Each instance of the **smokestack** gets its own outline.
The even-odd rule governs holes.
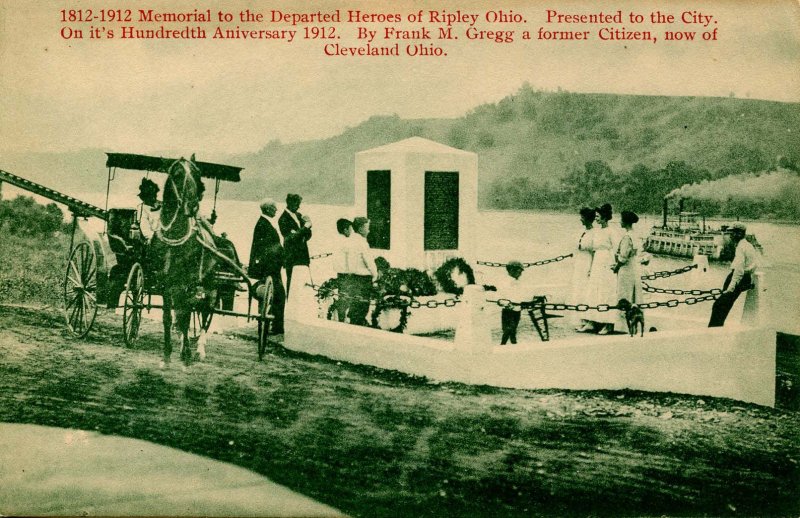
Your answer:
[[[684,210],[684,200],[683,198],[679,198],[679,213],[682,213]]]
[[[666,228],[667,227],[667,223],[668,201],[668,196],[665,196],[663,200],[663,207],[662,211],[663,213],[663,217],[662,228]]]

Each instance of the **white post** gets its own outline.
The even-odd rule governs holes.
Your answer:
[[[691,287],[694,289],[703,289],[707,287],[706,282],[709,276],[709,267],[708,256],[701,254],[695,254],[693,260],[693,265],[697,266],[692,270],[690,280],[691,278]]]
[[[481,285],[466,285],[461,298],[461,309],[456,329],[454,342],[456,351],[460,353],[472,354],[489,352],[492,346],[491,333],[491,327],[487,317],[486,293]]]
[[[743,314],[742,315],[742,323],[752,327],[763,327],[769,325],[768,316],[768,301],[766,293],[767,289],[766,274],[761,271],[756,271],[752,276],[754,287],[746,292]]]
[[[292,274],[291,292],[286,303],[284,318],[287,321],[308,321],[309,319],[316,318],[318,313],[314,289],[306,284],[312,283],[308,266],[294,266]]]

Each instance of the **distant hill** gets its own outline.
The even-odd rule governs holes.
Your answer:
[[[484,104],[458,119],[402,119],[396,116],[376,116],[329,139],[284,144],[274,140],[255,153],[209,158],[197,149],[198,158],[244,166],[241,185],[225,186],[224,197],[256,200],[268,195],[281,199],[286,192],[300,192],[308,202],[353,203],[354,153],[416,135],[462,149],[473,151],[479,154],[479,199],[482,207],[519,208],[541,206],[537,196],[523,197],[511,203],[501,195],[523,185],[532,192],[564,190],[563,178],[581,174],[588,161],[606,164],[611,171],[658,170],[673,162],[682,162],[712,178],[775,168],[780,160],[793,164],[800,164],[800,104],[729,98],[639,96],[537,91],[526,85],[517,92],[494,104]],[[65,154],[31,154],[0,157],[0,167],[68,192],[78,190],[105,190],[104,155],[98,149]]]
[[[588,161],[604,161],[615,171],[629,170],[640,164],[652,169],[664,167],[671,162],[685,162],[694,168],[710,171],[712,177],[775,168],[780,156],[800,164],[800,104],[728,98],[664,97],[536,91],[525,85],[521,90],[495,104],[483,104],[459,119],[430,119],[408,120],[393,116],[374,117],[340,135],[324,140],[287,144],[272,142],[257,153],[232,157],[231,161],[247,168],[243,183],[233,190],[238,196],[254,199],[268,193],[279,196],[288,191],[299,191],[309,200],[332,203],[353,203],[354,156],[356,152],[412,136],[420,136],[458,148],[476,152],[479,156],[480,202],[483,207],[498,207],[501,200],[492,199],[493,188],[499,183],[523,177],[530,185],[556,188],[568,173],[582,170]]]

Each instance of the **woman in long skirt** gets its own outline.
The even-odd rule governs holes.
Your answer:
[[[599,227],[594,229],[594,255],[589,279],[588,294],[589,304],[593,306],[606,304],[610,306],[617,305],[617,282],[616,275],[612,269],[615,265],[615,253],[617,246],[616,233],[607,225],[614,215],[610,204],[605,204],[596,210]],[[587,314],[587,323],[579,331],[586,332],[598,330],[598,334],[604,335],[613,331],[617,318],[617,311],[608,311],[602,312],[591,309]]]
[[[621,214],[621,225],[625,233],[621,239],[617,248],[615,270],[617,274],[617,299],[627,299],[631,304],[641,304],[643,300],[643,292],[638,257],[638,245],[632,234],[632,228],[639,218],[635,213],[624,210]],[[624,317],[617,322],[625,322]]]
[[[595,210],[584,206],[580,211],[580,217],[584,230],[577,243],[577,249],[574,253],[574,264],[569,304],[586,304],[588,300],[588,289],[594,251],[594,234],[593,223],[596,217]],[[588,322],[582,318],[582,313],[572,312],[570,318],[578,331]]]

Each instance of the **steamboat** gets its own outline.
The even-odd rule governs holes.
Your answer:
[[[679,200],[677,214],[668,214],[668,199],[664,198],[662,224],[653,227],[644,243],[644,250],[651,253],[677,257],[693,257],[697,255],[707,255],[709,260],[724,261],[731,261],[735,254],[735,245],[731,238],[730,225],[721,225],[718,229],[707,226],[703,215],[697,212],[683,211],[683,199]],[[746,238],[760,253],[764,250],[753,234],[747,234]]]

